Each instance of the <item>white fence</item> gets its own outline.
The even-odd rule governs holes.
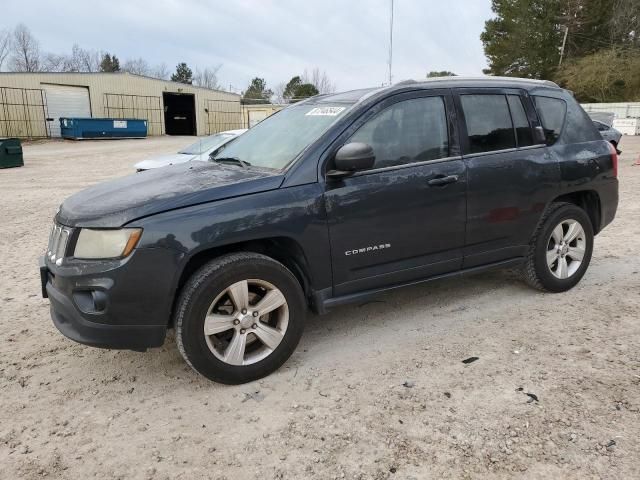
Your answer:
[[[640,102],[631,102],[627,103],[593,103],[581,104],[587,113],[596,112],[607,112],[614,113],[616,119],[631,118],[640,118]]]

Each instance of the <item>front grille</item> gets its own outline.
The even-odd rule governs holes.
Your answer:
[[[54,223],[49,239],[47,255],[50,261],[60,265],[65,255],[67,246],[71,231],[71,229]]]

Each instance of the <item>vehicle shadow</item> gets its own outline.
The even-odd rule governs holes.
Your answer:
[[[379,320],[390,320],[400,327],[402,323],[402,318],[416,312],[429,313],[429,309],[446,310],[457,310],[471,299],[491,292],[496,289],[509,285],[513,288],[529,289],[519,281],[517,272],[510,270],[501,270],[426,282],[385,292],[375,299],[344,306],[337,308],[322,316],[311,316],[307,325],[306,333],[331,329],[339,329],[345,326],[345,316],[360,316],[363,311],[374,324]]]
[[[328,361],[337,365],[341,363],[341,353],[340,344],[344,344],[345,359],[354,353],[349,352],[349,337],[355,334],[384,335],[386,330],[409,331],[424,327],[428,331],[432,322],[436,317],[440,327],[451,324],[461,312],[478,307],[479,300],[488,301],[498,288],[515,301],[531,292],[530,288],[520,281],[517,272],[512,270],[498,270],[473,275],[428,282],[387,292],[376,299],[337,308],[325,315],[309,315],[304,335],[295,353],[281,369],[273,374],[277,376],[286,375],[292,376],[297,369],[314,368]],[[133,368],[139,377],[146,377],[150,384],[156,381],[166,383],[167,377],[200,387],[213,384],[190,369],[182,359],[175,344],[173,330],[168,333],[166,344],[162,348],[150,350],[144,354],[123,351],[118,353],[123,368]],[[397,350],[398,346],[391,343],[387,345],[379,344],[375,348]]]

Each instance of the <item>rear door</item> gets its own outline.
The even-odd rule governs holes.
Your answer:
[[[468,172],[467,203],[467,228],[463,267],[470,268],[526,255],[528,243],[547,201],[557,191],[559,183],[559,166],[543,144],[538,144],[534,141],[533,128],[539,125],[533,106],[526,92],[515,89],[469,89],[461,88],[455,90],[455,101],[458,109],[464,160]]]
[[[459,155],[452,99],[448,90],[411,92],[393,96],[376,105],[349,131],[354,133],[338,140],[338,146],[351,142],[363,142],[373,146],[376,162],[373,168],[342,179],[327,179],[325,197],[331,244],[335,296],[402,283],[438,274],[457,270],[461,268],[466,210],[466,179],[464,162]]]

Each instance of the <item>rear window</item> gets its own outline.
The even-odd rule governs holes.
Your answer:
[[[555,98],[539,96],[534,96],[536,108],[543,128],[545,133],[547,145],[551,145],[557,141],[561,133],[565,121],[567,106],[563,100]]]
[[[461,100],[464,113],[469,141],[470,153],[480,153],[512,148],[516,148],[516,143],[513,126],[507,100],[505,95],[480,94],[478,95],[461,95]]]

